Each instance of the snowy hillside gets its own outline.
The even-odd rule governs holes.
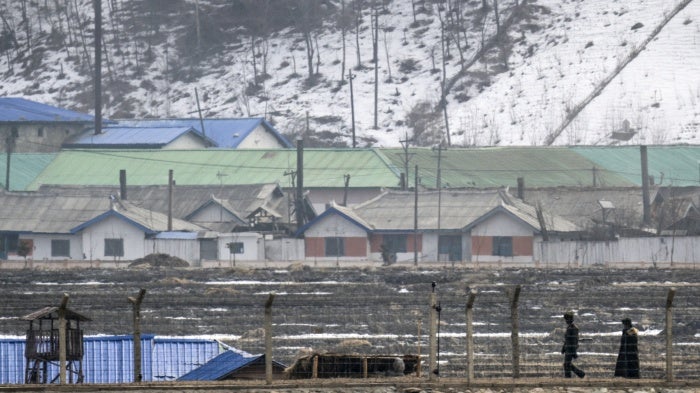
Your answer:
[[[237,14],[222,0],[103,0],[104,59],[103,63],[104,115],[111,118],[172,117],[197,117],[196,88],[205,117],[265,116],[283,133],[308,139],[306,146],[352,146],[352,110],[348,74],[351,70],[357,146],[397,146],[408,136],[414,145],[433,145],[441,139],[455,146],[659,144],[700,143],[700,0],[501,0],[484,8],[482,0],[446,1],[395,0],[382,2],[378,9],[378,73],[376,125],[371,1],[334,0],[323,2],[323,26],[312,32],[314,78],[308,78],[308,55],[301,26],[284,26],[255,41],[255,62],[250,50],[253,39],[236,26],[221,26],[228,16]],[[17,96],[87,112],[92,112],[91,66],[86,59],[92,54],[92,0],[70,0],[66,8],[53,8],[45,2],[0,2],[5,27],[0,37],[0,96]],[[197,55],[182,43],[192,41],[195,17],[198,31],[219,27],[209,38],[223,41],[215,50]],[[345,15],[360,5],[363,16],[346,23],[344,52],[340,16]],[[443,83],[447,92],[445,112],[440,104]],[[254,81],[264,65],[267,75]],[[506,34],[495,35],[499,25]]]

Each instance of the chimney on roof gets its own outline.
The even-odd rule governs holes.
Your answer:
[[[647,146],[643,145],[640,148],[641,163],[642,185],[643,209],[643,223],[648,225],[650,222],[650,207],[649,184],[648,166],[647,151]]]
[[[120,171],[119,181],[120,183],[120,199],[123,200],[127,200],[126,176],[126,170],[122,169]]]
[[[524,200],[524,177],[518,177],[517,180],[517,196],[520,200]]]

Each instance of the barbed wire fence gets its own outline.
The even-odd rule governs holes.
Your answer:
[[[268,281],[246,282],[240,271],[222,272],[214,283],[207,274],[196,272],[168,272],[157,286],[149,287],[140,309],[140,330],[146,334],[203,336],[225,334],[236,337],[223,340],[232,346],[290,366],[315,356],[334,354],[332,371],[316,374],[319,378],[336,376],[366,378],[394,376],[385,368],[357,367],[357,359],[380,357],[402,358],[407,355],[420,357],[420,363],[409,375],[425,379],[458,378],[477,381],[499,378],[534,378],[543,380],[564,377],[562,347],[566,325],[562,314],[573,310],[580,333],[579,357],[573,362],[592,379],[613,378],[624,318],[630,318],[639,330],[639,356],[641,379],[700,381],[700,286],[690,271],[614,270],[531,271],[521,270],[500,273],[472,271],[456,272],[436,268],[401,276],[399,269],[381,275],[369,270],[345,283],[345,270],[320,272],[309,281],[275,278],[275,272],[267,273]],[[22,315],[52,301],[58,293],[83,289],[87,292],[72,297],[70,307],[94,319],[86,327],[86,334],[133,334],[134,309],[125,297],[138,294],[132,282],[80,285],[69,282],[59,285],[41,285],[28,292],[14,290],[1,310],[0,319]],[[25,324],[3,319],[3,324],[13,326],[12,331],[23,332]],[[228,281],[227,274],[240,278],[239,282]],[[154,281],[143,273],[144,284]]]
[[[337,353],[374,355],[378,354],[395,355],[415,354],[421,357],[420,371],[416,375],[431,379],[446,377],[465,378],[469,380],[495,378],[563,378],[563,355],[561,351],[565,333],[564,310],[574,310],[580,333],[579,357],[574,362],[586,371],[588,378],[613,378],[623,330],[621,319],[630,316],[639,330],[639,355],[641,379],[691,380],[700,378],[698,343],[695,331],[698,324],[697,290],[677,292],[674,287],[626,288],[633,301],[618,296],[611,299],[604,291],[583,294],[574,300],[550,288],[546,299],[542,299],[542,291],[529,292],[521,286],[510,286],[497,290],[468,289],[467,296],[431,292],[424,305],[414,302],[401,303],[393,301],[381,310],[372,310],[371,304],[382,304],[381,298],[359,296],[353,299],[346,299],[342,312],[332,311],[341,305],[331,302],[317,310],[335,323],[317,328],[318,332],[305,341],[310,353]],[[290,343],[305,334],[292,334],[287,328],[304,322],[294,320],[287,311],[302,304],[283,302],[273,305],[271,312],[275,321],[271,327],[272,353],[281,353],[284,349],[301,350]],[[363,319],[374,312],[381,312],[385,320],[391,321],[391,332],[385,330],[370,332]],[[351,330],[357,333],[346,336],[334,333],[335,330]],[[376,345],[362,343],[362,337],[380,342]],[[602,311],[598,303],[609,304],[609,309]],[[345,345],[349,338],[359,342]]]

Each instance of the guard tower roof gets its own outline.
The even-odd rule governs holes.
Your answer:
[[[32,321],[42,319],[59,319],[58,313],[59,307],[57,306],[48,306],[27,315],[20,317],[21,320]],[[91,321],[91,319],[67,308],[65,310],[65,318],[68,320],[87,321]]]

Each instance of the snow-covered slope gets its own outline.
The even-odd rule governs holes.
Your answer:
[[[559,145],[629,143],[700,143],[698,124],[700,119],[700,41],[700,2],[692,1],[654,35],[655,31],[681,2],[664,0],[632,1],[589,0],[585,1],[537,1],[551,10],[545,33],[527,39],[539,49],[529,58],[512,59],[512,72],[508,75],[501,74],[498,81],[468,103],[464,113],[487,129],[496,129],[503,144],[540,145],[563,124],[567,116],[603,83],[610,81],[602,90],[560,133],[552,142]],[[612,138],[611,133],[624,130],[624,120],[636,134],[626,143]],[[616,74],[618,69],[636,48],[643,50]],[[641,46],[647,38],[653,38],[646,47]]]
[[[352,28],[345,36],[346,51],[343,53],[341,31],[330,21],[317,33],[318,51],[313,66],[318,68],[318,83],[308,84],[306,53],[300,34],[288,28],[269,37],[266,72],[270,75],[254,93],[248,88],[254,74],[249,41],[234,42],[199,62],[197,72],[189,72],[174,49],[183,26],[161,26],[150,47],[154,56],[137,64],[114,50],[112,2],[124,8],[140,0],[112,1],[103,14],[108,61],[102,74],[115,73],[117,81],[105,76],[105,117],[196,117],[195,87],[206,117],[265,116],[287,135],[304,135],[308,129],[320,143],[352,145],[350,84],[346,83],[349,69],[355,76],[353,83],[354,120],[358,146],[398,146],[407,136],[423,146],[448,137],[453,146],[700,143],[700,0],[499,0],[500,22],[508,24],[507,37],[499,45],[487,46],[496,33],[495,11],[481,9],[482,0],[460,1],[459,12],[468,28],[458,35],[462,51],[458,51],[454,34],[445,61],[447,117],[438,107],[441,96],[442,67],[440,22],[446,11],[430,2],[389,1],[379,16],[379,86],[375,129],[375,71],[372,61],[371,16],[366,7],[358,38]],[[0,55],[0,95],[23,97],[76,110],[91,111],[89,68],[73,60],[85,49],[75,39],[75,48],[47,47],[36,70],[26,56],[23,60]],[[19,25],[19,1],[1,5],[11,25]],[[200,13],[215,12],[222,3],[218,0],[198,0]],[[91,21],[91,0],[76,0],[84,21]],[[177,0],[178,7],[167,11],[193,13],[195,0]],[[50,31],[49,23],[34,25],[34,40],[42,40],[36,30]],[[425,4],[414,16],[411,4]],[[339,10],[341,0],[331,1]]]

